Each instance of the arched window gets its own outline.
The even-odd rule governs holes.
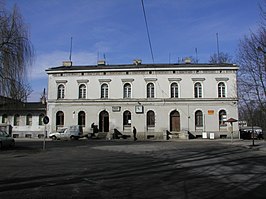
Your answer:
[[[219,98],[223,98],[226,97],[225,88],[225,84],[222,82],[221,81],[218,85],[218,96]]]
[[[154,127],[155,125],[155,115],[154,111],[151,111],[151,110],[147,112],[147,127]]]
[[[65,93],[65,89],[64,84],[63,86],[62,84],[58,86],[58,90],[57,97],[59,99],[64,99]]]
[[[102,84],[101,87],[101,98],[108,98],[108,85],[106,84]]]
[[[58,111],[56,114],[56,125],[59,126],[64,126],[64,113],[62,111]]]
[[[85,99],[86,97],[86,86],[83,84],[82,83],[79,87],[79,99]]]
[[[171,98],[178,98],[178,84],[176,83],[172,83],[171,86]]]
[[[125,111],[123,114],[123,125],[126,125],[131,126],[131,112],[129,111]]]
[[[194,89],[194,97],[197,98],[202,98],[202,87],[201,83],[197,82],[196,84],[195,82]]]
[[[147,98],[154,98],[154,84],[152,83],[148,83],[147,86]]]
[[[85,116],[86,116],[84,111],[80,111],[78,114],[78,125],[82,125],[80,126],[85,127]]]
[[[31,126],[32,126],[32,114],[27,114],[26,119],[26,125]]]
[[[19,114],[15,114],[14,117],[14,126],[19,126],[20,124],[20,115]]]
[[[195,126],[198,127],[202,127],[203,125],[203,115],[202,111],[199,110],[195,112]]]
[[[44,125],[43,120],[43,119],[45,115],[42,113],[39,115],[39,125]]]
[[[219,125],[222,126],[226,126],[226,122],[225,122],[227,119],[227,115],[225,110],[221,110],[220,112],[219,110]]]
[[[7,118],[8,118],[7,114],[3,114],[2,117],[2,123],[6,123],[5,124],[7,123]]]
[[[127,84],[124,84],[124,98],[131,98],[131,85],[129,83],[125,83]]]

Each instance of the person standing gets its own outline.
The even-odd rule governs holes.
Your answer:
[[[133,133],[134,141],[138,140],[137,139],[136,135],[137,133],[137,131],[134,125],[133,129]]]

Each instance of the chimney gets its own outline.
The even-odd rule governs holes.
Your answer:
[[[186,63],[184,64],[191,64],[191,58],[187,58],[189,57],[185,58],[184,62]]]
[[[68,67],[72,66],[72,61],[63,61],[63,66]]]
[[[98,60],[97,64],[98,66],[102,66],[106,65],[106,61],[104,60]]]
[[[142,60],[140,59],[135,59],[134,61],[133,59],[133,64],[136,65],[140,65],[142,62]]]

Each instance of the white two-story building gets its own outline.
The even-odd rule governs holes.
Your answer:
[[[48,96],[47,113],[50,118],[49,131],[55,131],[62,127],[79,124],[83,126],[85,132],[89,132],[92,123],[97,124],[100,132],[112,133],[116,129],[124,134],[131,135],[133,126],[137,128],[137,137],[141,139],[163,139],[166,129],[176,137],[182,138],[193,137],[199,137],[230,138],[233,130],[233,137],[238,137],[238,126],[235,122],[232,129],[230,123],[224,122],[230,118],[238,119],[236,74],[238,66],[231,64],[194,64],[190,63],[176,64],[143,64],[137,60],[133,64],[117,65],[105,65],[105,61],[93,66],[75,66],[70,62],[63,62],[62,66],[50,68],[46,70],[48,77]]]

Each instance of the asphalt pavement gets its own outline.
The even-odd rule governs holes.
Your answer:
[[[184,198],[188,199],[201,198],[254,198],[266,198],[266,144],[264,140],[255,140],[254,147],[252,140],[211,140],[163,141],[145,141],[119,140],[90,140],[82,139],[78,141],[56,141],[46,140],[46,147],[43,151],[43,140],[25,139],[16,140],[16,147],[12,149],[7,149],[0,151],[0,199],[28,198],[37,199],[50,198],[105,198]]]

